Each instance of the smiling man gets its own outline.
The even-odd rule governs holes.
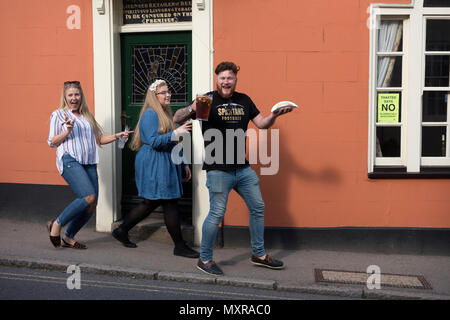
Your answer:
[[[213,248],[219,225],[225,214],[229,194],[233,188],[244,200],[249,210],[249,224],[252,252],[250,260],[253,264],[273,269],[280,269],[284,268],[283,262],[275,259],[266,254],[264,247],[264,204],[261,194],[258,175],[251,169],[248,161],[245,157],[245,140],[242,148],[237,147],[243,144],[238,141],[241,134],[229,134],[230,131],[237,132],[246,132],[250,120],[260,129],[266,129],[272,126],[278,116],[291,111],[290,107],[283,108],[271,113],[266,117],[262,116],[250,97],[245,94],[236,91],[238,67],[234,62],[222,62],[215,68],[216,78],[216,91],[207,94],[212,96],[212,105],[208,120],[202,122],[202,129],[204,137],[206,150],[211,143],[218,144],[214,139],[209,139],[211,131],[220,132],[222,145],[220,150],[214,150],[221,155],[212,154],[210,159],[205,159],[203,169],[207,171],[207,185],[209,192],[210,210],[203,224],[200,257],[196,267],[209,275],[222,275],[223,271],[213,262]],[[174,117],[175,123],[180,123],[192,116],[196,109],[195,101],[191,106],[178,110]]]

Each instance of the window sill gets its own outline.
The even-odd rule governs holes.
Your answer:
[[[450,179],[450,167],[421,167],[420,172],[416,173],[409,173],[406,171],[406,167],[398,167],[380,166],[375,167],[373,172],[368,173],[368,178],[371,179]]]

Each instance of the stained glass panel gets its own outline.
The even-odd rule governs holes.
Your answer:
[[[164,79],[168,84],[169,88],[172,92],[171,102],[188,102],[187,71],[187,49],[186,45],[141,45],[132,47],[132,80],[133,84],[132,89],[132,103],[144,103],[146,92],[150,84],[157,79]]]

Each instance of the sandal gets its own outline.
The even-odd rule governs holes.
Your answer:
[[[65,244],[61,245],[64,247],[76,249],[87,249],[87,246],[78,242],[75,242],[73,245],[67,242],[63,239],[62,238],[62,242]]]
[[[52,236],[51,233],[52,227],[54,223],[54,220],[47,222],[47,228],[49,235],[50,241],[53,245],[56,248],[60,246],[61,246],[61,237],[59,236]]]

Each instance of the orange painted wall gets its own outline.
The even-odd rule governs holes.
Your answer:
[[[303,227],[331,227],[350,226],[373,227],[419,227],[450,228],[450,183],[449,179],[435,180],[369,180],[367,175],[368,112],[369,46],[369,30],[366,25],[368,4],[394,1],[344,0],[325,0],[309,1],[287,0],[226,0],[214,1],[214,56],[215,64],[228,59],[235,62],[242,68],[238,76],[238,91],[248,93],[264,115],[268,114],[272,105],[281,100],[297,101],[301,108],[277,120],[273,128],[280,129],[280,168],[277,175],[260,177],[262,191],[266,206],[265,226]],[[248,212],[243,201],[233,191],[229,201],[225,218],[225,225],[248,225]],[[407,0],[396,3],[411,3]]]
[[[64,80],[80,80],[84,89],[90,109],[94,112],[93,81],[92,11],[90,0],[49,0],[45,1],[23,0],[0,1],[0,68],[1,72],[0,81],[1,110],[0,125],[0,148],[2,152],[0,159],[0,183],[66,184],[57,171],[55,164],[56,150],[50,149],[46,141],[48,136],[50,113],[59,106],[59,101]],[[73,14],[65,12],[70,5],[77,5],[80,9],[81,29],[68,30],[66,20]]]
[[[373,2],[393,2],[370,0],[318,0],[310,1],[288,0],[214,0],[214,58],[216,64],[223,60],[232,60],[241,66],[237,89],[250,95],[264,115],[268,115],[271,105],[281,100],[292,100],[301,105],[301,109],[277,120],[274,128],[280,129],[280,170],[275,176],[260,176],[262,193],[266,204],[266,226],[310,227],[366,226],[375,227],[421,227],[450,228],[450,180],[369,180],[367,176],[369,32],[366,26],[368,5]],[[50,113],[58,107],[63,82],[67,80],[81,80],[90,108],[94,112],[93,76],[92,15],[91,0],[16,0],[12,1],[0,1],[0,87],[1,105],[0,146],[2,153],[0,160],[0,183],[65,184],[55,168],[55,150],[49,148],[46,142]],[[248,214],[243,201],[235,194],[231,194],[225,225],[248,225]],[[71,5],[78,5],[81,10],[81,30],[68,30],[65,23],[71,14],[65,11]],[[396,0],[397,3],[409,3],[409,0]]]

